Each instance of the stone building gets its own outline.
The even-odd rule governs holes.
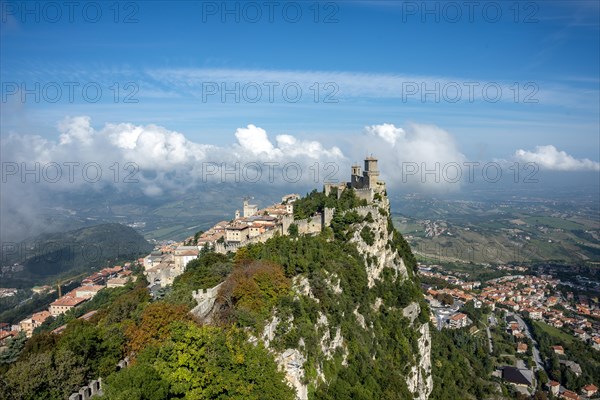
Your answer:
[[[63,314],[77,306],[89,299],[85,298],[81,298],[64,296],[64,297],[58,299],[50,304],[49,311],[52,316],[57,316]]]
[[[248,199],[244,199],[243,206],[243,217],[250,217],[254,215],[258,212],[258,205],[254,204],[249,204],[249,203]]]
[[[361,169],[359,165],[353,165],[351,168],[351,178],[350,187],[357,189],[375,189],[377,186],[379,174],[378,165],[377,167],[378,159],[371,157],[365,158],[364,163],[364,170],[361,175]]]
[[[371,156],[365,158],[364,163],[364,171],[361,171],[361,167],[355,164],[351,168],[351,178],[350,182],[332,183],[325,183],[324,187],[324,191],[326,195],[330,194],[332,190],[337,190],[338,197],[346,188],[351,188],[355,190],[358,197],[371,201],[375,191],[381,191],[385,189],[385,184],[379,180],[378,160]]]

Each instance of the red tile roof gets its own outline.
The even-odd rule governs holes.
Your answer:
[[[73,307],[86,301],[88,299],[73,297],[63,296],[62,298],[58,299],[52,303],[51,302],[51,306],[68,306]]]

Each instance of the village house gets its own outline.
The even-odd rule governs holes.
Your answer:
[[[143,258],[143,260],[142,264],[145,270],[151,268],[160,263],[163,258],[163,254],[161,252],[157,251],[152,251],[150,254]]]
[[[132,280],[128,277],[118,277],[116,278],[108,279],[106,288],[112,288],[123,287]]]
[[[63,314],[77,306],[89,299],[85,298],[81,298],[66,296],[62,296],[64,297],[58,299],[50,304],[49,311],[52,316],[57,316]]]
[[[452,329],[456,329],[464,327],[466,327],[469,323],[467,315],[463,313],[458,313],[449,317],[447,322],[448,328]]]
[[[556,346],[552,346],[552,348],[555,354],[562,355],[564,355],[564,349],[563,347],[559,345],[554,345]]]
[[[590,397],[594,396],[597,392],[598,391],[598,387],[597,387],[593,384],[588,384],[581,389],[583,395]]]
[[[17,336],[18,334],[18,332],[14,331],[0,331],[0,347],[4,346],[7,344],[8,340]]]
[[[82,280],[82,285],[85,286],[90,286],[99,285],[103,283],[104,281],[104,276],[101,274],[97,272],[89,276]]]
[[[51,313],[48,311],[40,311],[42,312],[35,313],[30,317],[26,319],[20,321],[19,326],[22,332],[24,332],[29,339],[33,335],[33,331],[44,323],[46,319],[50,317]]]
[[[253,224],[249,226],[249,236],[250,238],[258,236],[264,232],[266,230],[265,229],[264,225],[253,223]]]
[[[566,390],[560,394],[560,398],[562,399],[569,400],[580,400],[580,397],[575,392],[568,390]]]
[[[582,374],[582,370],[580,365],[574,361],[561,359],[559,362],[560,364],[564,365],[570,369],[576,376],[580,376]]]
[[[561,319],[554,318],[550,320],[549,319],[549,324],[554,327],[557,328],[562,328],[564,325],[563,321],[559,320]]]
[[[511,322],[508,329],[513,336],[519,335],[521,332],[519,325],[517,322]]]
[[[530,308],[526,310],[526,312],[530,319],[535,320],[541,320],[542,318],[542,310],[540,309],[536,309]]]
[[[98,292],[105,288],[104,286],[98,285],[85,285],[70,291],[74,295],[71,297],[90,299],[94,297]]]
[[[580,339],[584,341],[587,341],[590,337],[588,333],[581,329],[574,329],[574,335]]]
[[[174,253],[174,257],[175,267],[180,271],[178,272],[183,273],[188,263],[194,259],[198,258],[199,251],[197,246],[179,246],[175,249]]]
[[[511,300],[509,300],[502,303],[514,311],[518,311],[520,307],[517,303]]]
[[[231,243],[237,243],[245,241],[249,238],[249,225],[230,225],[225,230],[225,238],[226,242]]]
[[[550,380],[546,385],[548,389],[553,396],[558,396],[560,389],[560,383],[552,380]]]
[[[525,369],[521,369],[509,366],[502,367],[502,379],[518,388],[526,390],[532,385],[532,374],[530,370]]]
[[[153,259],[152,266],[145,269],[144,273],[151,285],[159,284],[162,288],[172,284],[174,279],[182,273],[175,265],[175,257],[173,253],[169,253],[160,256],[160,263]]]

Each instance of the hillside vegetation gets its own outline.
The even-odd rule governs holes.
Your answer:
[[[186,272],[177,278],[172,287],[161,300],[151,301],[143,276],[125,288],[112,290],[98,303],[99,311],[89,321],[71,320],[62,334],[38,333],[23,347],[16,342],[10,349],[17,359],[0,365],[0,398],[21,399],[63,399],[91,380],[103,377],[106,399],[359,399],[427,399],[434,384],[452,389],[447,398],[459,398],[474,389],[471,385],[450,385],[454,377],[439,369],[447,360],[430,359],[432,340],[429,331],[429,314],[414,273],[416,262],[407,244],[391,223],[387,198],[381,195],[368,213],[350,208],[335,213],[331,226],[316,236],[276,236],[264,243],[251,245],[226,256],[204,251],[199,258],[189,263]],[[189,313],[196,304],[190,291],[214,286],[222,282],[210,316],[199,319]],[[434,344],[436,355],[450,360],[460,358],[447,343]],[[129,356],[134,363],[121,371],[116,370],[117,361]],[[466,359],[460,366],[466,369],[465,376],[474,376]],[[357,204],[351,193],[341,201]]]
[[[24,270],[5,274],[2,277],[3,286],[26,287],[44,283],[54,283],[58,277],[66,277],[106,266],[108,262],[114,264],[122,260],[130,260],[149,253],[153,247],[133,228],[120,224],[112,223],[97,225],[61,233],[44,234],[24,241],[14,246],[3,246],[2,265],[21,264]]]

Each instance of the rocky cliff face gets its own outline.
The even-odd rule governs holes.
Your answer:
[[[433,388],[433,381],[431,373],[431,338],[428,323],[424,323],[418,328],[420,335],[418,343],[418,356],[419,360],[418,364],[412,367],[408,377],[407,378],[407,384],[410,391],[416,395],[418,399],[423,400],[427,399]]]
[[[412,274],[393,242],[396,232],[389,224],[390,206],[383,190],[369,206],[348,210],[358,213],[363,221],[350,225],[351,236],[349,240],[356,248],[363,260],[366,271],[366,285],[363,299],[354,301],[350,312],[344,311],[339,315],[327,315],[325,309],[321,309],[310,327],[302,329],[311,335],[299,338],[295,346],[277,346],[278,336],[285,336],[292,332],[300,331],[301,322],[281,315],[276,309],[259,338],[273,353],[281,369],[285,371],[287,380],[297,390],[297,399],[308,400],[319,386],[328,385],[333,379],[330,371],[349,367],[349,343],[344,334],[341,320],[351,318],[355,327],[375,344],[388,339],[378,337],[377,320],[393,312],[403,319],[410,334],[412,350],[402,372],[407,388],[416,399],[427,399],[433,388],[431,372],[431,340],[428,323],[419,318],[421,311],[418,301],[412,300],[402,308],[393,307],[382,291],[380,282],[387,279],[386,285],[411,285]],[[317,283],[303,275],[296,276],[292,284],[296,298],[320,308],[318,292],[326,290],[335,298],[341,299],[350,294],[344,292],[340,277],[335,272],[323,270]],[[374,360],[382,355],[373,350],[370,357]],[[308,342],[312,343],[316,350],[307,350]],[[325,288],[319,287],[321,283]]]
[[[358,223],[351,241],[356,244],[358,250],[365,260],[369,282],[369,288],[373,287],[376,281],[380,280],[384,268],[391,268],[395,273],[395,278],[398,283],[410,278],[404,261],[396,249],[389,244],[396,232],[389,229],[387,216],[391,214],[389,199],[381,192],[379,197],[375,198],[373,207],[360,208],[359,214],[370,215],[371,219]],[[418,346],[418,352],[415,356],[416,364],[412,366],[406,380],[409,390],[419,399],[427,399],[433,388],[433,382],[431,374],[431,340],[428,323],[419,324],[414,322],[421,311],[418,302],[412,302],[402,310],[403,315],[410,320],[410,322],[419,333]],[[360,233],[366,228],[372,232],[374,238],[371,244],[367,243]],[[379,308],[377,304],[372,305]]]
[[[392,268],[395,272],[395,278],[401,280],[408,277],[407,270],[403,260],[396,250],[390,246],[390,242],[393,238],[394,233],[388,230],[388,216],[390,212],[389,202],[386,196],[382,196],[381,200],[375,200],[373,206],[361,207],[350,211],[355,211],[363,217],[369,218],[355,225],[355,230],[351,242],[356,244],[358,251],[364,258],[367,270],[369,288],[373,287],[376,281],[381,279],[380,278],[384,268]],[[367,230],[372,233],[373,239],[372,243],[368,243],[363,237],[363,233]]]

